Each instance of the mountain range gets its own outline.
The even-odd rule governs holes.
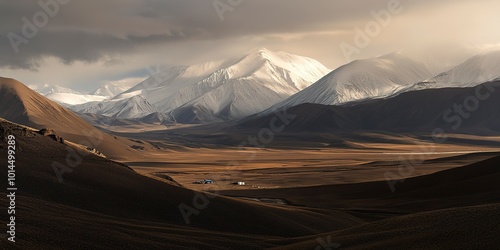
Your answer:
[[[276,110],[282,110],[306,103],[341,106],[353,103],[382,98],[391,98],[402,93],[428,89],[472,87],[500,78],[500,51],[482,53],[450,69],[437,68],[437,63],[417,59],[403,52],[397,52],[378,57],[354,61],[331,71],[315,60],[283,52],[275,52],[265,49],[255,49],[239,57],[189,66],[177,66],[156,74],[135,85],[114,83],[108,84],[88,95],[60,87],[37,90],[48,98],[67,106],[74,111],[83,114],[89,114],[118,119],[139,119],[154,114],[166,123],[210,123],[241,119],[256,114],[264,116]]]
[[[257,49],[249,52],[243,56],[220,61],[216,61],[185,67],[173,67],[161,73],[154,75],[128,90],[107,101],[88,103],[71,107],[75,111],[83,113],[92,113],[121,118],[135,118],[155,112],[167,114],[173,122],[186,123],[204,123],[243,118],[254,113],[260,112],[282,100],[287,98],[305,88],[326,74],[330,70],[315,60],[282,52],[272,52],[266,49]],[[117,109],[109,107],[123,105],[123,102],[128,102],[133,112],[121,112]]]
[[[99,102],[108,99],[108,97],[99,95],[81,93],[72,89],[63,87],[56,85],[52,85],[46,84],[41,87],[33,86],[29,86],[34,90],[53,101],[66,106],[76,105],[90,102],[95,101]]]
[[[306,103],[312,103],[328,105],[337,105],[361,100],[386,97],[396,94],[406,87],[413,84],[427,79],[439,73],[434,69],[423,63],[410,58],[402,53],[399,52],[386,55],[380,57],[354,61],[338,68],[327,75],[309,87],[287,99],[271,107],[270,110],[283,109]]]
[[[138,83],[136,83],[132,81],[115,81],[117,82],[113,82],[107,83],[103,85],[102,86],[91,93],[93,95],[104,96],[110,98],[112,98],[128,90],[137,84]]]
[[[162,249],[211,248],[259,249],[278,247],[282,249],[312,249],[328,243],[345,248],[447,248],[494,249],[498,244],[498,218],[500,207],[497,203],[500,192],[498,166],[500,159],[497,152],[481,155],[463,155],[425,160],[432,163],[455,164],[452,159],[470,160],[476,157],[488,157],[482,160],[442,171],[437,165],[430,174],[398,180],[397,191],[389,192],[388,179],[356,183],[317,185],[327,172],[338,171],[345,177],[361,168],[387,167],[401,173],[402,168],[394,157],[406,152],[400,145],[393,145],[395,154],[365,162],[364,158],[347,165],[344,159],[333,159],[329,151],[325,165],[338,164],[329,169],[312,170],[321,159],[316,157],[333,144],[333,140],[323,148],[312,148],[315,156],[302,155],[308,150],[287,152],[266,144],[259,153],[273,152],[269,161],[260,156],[255,166],[266,172],[254,176],[274,176],[287,182],[297,181],[283,159],[290,156],[290,165],[307,164],[297,168],[301,178],[314,178],[310,185],[282,188],[267,178],[275,188],[261,188],[253,185],[247,189],[224,190],[217,194],[192,190],[168,176],[159,178],[162,164],[188,172],[190,164],[207,169],[211,177],[218,167],[225,171],[221,176],[232,175],[224,157],[242,151],[240,140],[229,149],[220,146],[194,154],[204,144],[194,144],[177,131],[168,136],[178,135],[186,146],[172,144],[164,137],[165,131],[145,132],[144,140],[160,138],[163,142],[147,142],[135,137],[127,139],[98,130],[68,109],[12,79],[0,77],[0,158],[7,159],[8,151],[7,134],[16,137],[16,181],[23,190],[17,197],[23,217],[16,226],[28,235],[15,246],[20,249],[41,249],[61,245],[77,248],[144,248],[145,243]],[[293,117],[284,129],[288,138],[287,149],[305,143],[299,136],[319,132],[319,136],[333,132],[356,135],[378,131],[410,132],[423,137],[440,128],[446,133],[459,133],[459,144],[471,144],[470,134],[494,134],[494,144],[500,131],[499,93],[500,83],[494,67],[491,71],[471,61],[464,64],[478,66],[482,72],[460,85],[439,74],[447,85],[433,85],[430,79],[415,84],[428,83],[432,86],[426,89],[407,90],[415,85],[409,80],[399,84],[405,78],[398,74],[400,80],[386,83],[384,90],[343,100],[334,105],[304,103],[285,109]],[[142,91],[149,89],[163,90],[162,84],[150,79],[131,91],[127,91],[107,101],[85,103],[98,105],[110,119],[124,115],[139,114],[134,103],[142,108],[150,107],[148,118],[161,116],[158,106],[153,106]],[[264,128],[271,128],[277,115],[260,113],[242,119],[234,128],[239,137],[260,139]],[[76,154],[83,156],[60,183],[54,171],[54,162],[71,162]],[[211,158],[210,152],[221,152],[215,163],[174,161],[177,157],[202,159]],[[204,123],[199,118],[176,116],[175,110],[183,111],[176,107],[170,114],[176,119]],[[263,203],[259,197],[279,197],[285,204]],[[367,155],[385,155],[373,142],[374,148],[366,147]],[[199,130],[212,141],[214,134],[200,126],[185,126]],[[426,71],[408,72],[408,78],[421,78]],[[355,153],[338,152],[354,158],[363,155],[357,148]],[[101,141],[90,149],[86,144],[87,140]],[[136,164],[135,169],[110,159]],[[150,175],[138,171],[151,168],[156,174]],[[9,247],[13,245],[2,237],[1,244]],[[459,74],[457,69],[451,69],[447,75]],[[7,182],[0,182],[1,188],[7,190]],[[387,74],[391,77],[373,78],[379,81],[396,76]],[[47,230],[60,237],[48,237]],[[7,175],[8,168],[2,168],[2,175]],[[413,141],[412,148],[416,147],[420,141]],[[474,67],[459,65],[464,70]],[[373,61],[386,60],[384,56]],[[247,168],[239,173],[253,171]],[[490,77],[482,78],[486,71]],[[378,139],[384,141],[383,132]],[[181,150],[172,150],[172,145]]]
[[[479,54],[473,57],[461,64],[432,78],[416,84],[407,89],[406,91],[434,88],[459,87],[473,87],[483,83],[499,79],[500,77],[500,51],[494,51],[492,52]]]
[[[286,109],[284,113],[292,117],[286,127],[284,131],[305,132],[357,132],[362,131],[403,132],[418,132],[431,135],[436,129],[444,133],[498,134],[500,130],[500,91],[500,81],[495,81],[482,84],[475,87],[457,88],[428,89],[403,93],[392,98],[369,100],[341,106],[316,104],[302,104]],[[263,116],[255,115],[242,120],[237,127],[241,129],[252,129],[266,127],[277,117],[274,113]]]
[[[82,93],[78,91],[68,88],[56,85],[44,84],[43,86],[39,86],[33,85],[29,87],[39,93],[53,101],[68,107],[75,105],[83,104],[91,102],[101,102],[112,98],[136,85],[136,84],[129,82],[118,81],[104,84],[101,87],[90,93]]]

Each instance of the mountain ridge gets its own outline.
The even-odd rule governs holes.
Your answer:
[[[161,113],[174,115],[177,122],[192,123],[205,123],[242,118],[261,111],[308,86],[328,72],[327,68],[320,63],[310,58],[294,55],[284,52],[273,52],[266,49],[255,49],[241,56],[222,61],[216,61],[188,66],[173,67],[164,72],[156,74],[112,99],[117,100],[139,95],[145,99]],[[74,110],[80,110],[76,106]],[[131,118],[122,116],[119,118]],[[182,119],[189,116],[187,120]]]
[[[399,92],[406,87],[429,78],[438,73],[424,63],[414,60],[400,52],[397,52],[379,57],[353,61],[334,70],[307,88],[264,111],[263,114],[268,114],[274,110],[290,108],[296,105],[307,103],[313,103],[327,105],[339,105],[351,102],[359,101],[376,98],[389,97]]]

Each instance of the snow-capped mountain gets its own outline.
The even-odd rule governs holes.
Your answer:
[[[98,101],[102,101],[108,98],[106,97],[97,95],[93,95],[85,94],[79,92],[71,89],[55,85],[46,84],[41,87],[33,86],[29,86],[34,90],[53,101],[54,101],[65,106],[77,105],[89,102]]]
[[[436,75],[439,71],[433,67],[407,56],[402,52],[394,53],[375,58],[354,61],[338,68],[307,88],[285,100],[275,105],[263,113],[267,113],[273,110],[287,108],[301,104],[308,103],[312,103],[328,105],[335,105],[368,99],[387,97],[393,95],[410,86]]]
[[[50,94],[57,93],[63,93],[82,94],[77,91],[71,89],[56,85],[44,84],[46,85],[44,85],[40,87],[36,85],[28,86],[32,89],[41,94],[45,96]]]
[[[105,84],[93,92],[92,91],[92,95],[96,95],[103,96],[110,98],[112,98],[119,94],[120,94],[128,90],[137,84],[137,82],[126,80],[128,81],[120,81],[108,83]]]
[[[141,96],[154,106],[160,112],[172,116],[178,122],[210,122],[241,118],[262,111],[307,87],[330,71],[320,63],[312,59],[282,52],[273,52],[266,49],[256,49],[242,56],[223,61],[217,61],[185,67],[174,67],[164,72],[155,75],[112,99],[119,100],[136,96]],[[120,117],[117,113],[108,115]]]
[[[158,112],[156,108],[152,106],[149,102],[142,97],[138,95],[130,98],[121,99],[117,100],[109,100],[98,102],[91,102],[83,104],[70,107],[73,111],[81,113],[87,113],[101,115],[108,117],[121,118],[131,119],[140,118]]]
[[[411,91],[424,89],[437,88],[460,87],[460,88],[467,87],[473,87],[479,84],[495,80],[500,78],[500,51],[493,51],[480,54],[471,58],[463,63],[451,69],[432,78],[416,84],[404,91]]]

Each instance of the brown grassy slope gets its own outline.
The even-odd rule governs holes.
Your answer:
[[[48,211],[37,211],[33,209],[20,215],[19,228],[30,228],[27,244],[37,245],[47,241],[59,242],[58,237],[68,237],[85,247],[86,241],[103,240],[99,235],[112,231],[122,223],[131,223],[142,234],[148,234],[150,228],[141,229],[141,224],[149,225],[156,223],[162,230],[183,228],[196,231],[204,229],[243,235],[263,235],[285,237],[307,235],[346,228],[360,224],[360,220],[344,213],[324,210],[269,206],[222,197],[211,198],[207,207],[201,210],[199,214],[191,217],[191,224],[187,227],[178,207],[182,203],[193,206],[193,197],[199,193],[186,189],[166,184],[137,174],[125,166],[94,155],[88,155],[72,172],[63,174],[64,183],[59,182],[51,166],[54,161],[65,163],[67,156],[67,146],[8,122],[0,121],[1,138],[7,134],[14,134],[17,139],[16,163],[17,167],[17,184],[19,190],[18,206],[27,210],[32,204],[48,207]],[[61,228],[62,235],[55,234],[46,236],[44,221],[50,222],[58,210],[60,218],[74,218],[74,220],[56,220]],[[6,141],[2,140],[0,150],[0,159],[6,160]],[[94,236],[89,239],[72,239],[72,237],[80,234]],[[198,240],[216,244],[220,239],[211,240],[201,236]],[[89,220],[87,227],[79,227],[74,224],[84,220]],[[119,242],[121,235],[107,234],[109,238]],[[6,182],[0,182],[0,192],[6,192]],[[0,172],[1,176],[6,176],[6,169],[2,168]],[[5,193],[0,193],[4,205],[6,201]],[[108,218],[106,222],[100,223],[102,217]],[[1,223],[5,223],[5,217],[1,217]],[[83,153],[79,149],[73,148],[77,152]],[[163,243],[169,241],[162,238]],[[76,210],[84,211],[79,214]]]
[[[83,143],[96,148],[107,156],[117,160],[126,157],[134,157],[143,153],[130,147],[137,144],[123,138],[110,136],[89,124],[69,110],[37,93],[20,82],[13,79],[5,78],[0,77],[0,117],[20,124],[25,125],[39,129],[44,128],[50,128],[56,131],[60,136],[71,141]],[[151,146],[143,143],[135,146],[142,146],[151,149]]]

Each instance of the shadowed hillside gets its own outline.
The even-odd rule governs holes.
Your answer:
[[[410,132],[423,132],[432,133],[435,128],[440,128],[447,132],[460,132],[482,134],[498,134],[500,130],[500,90],[500,82],[491,82],[471,88],[430,89],[404,93],[391,98],[372,100],[340,106],[330,106],[315,104],[303,104],[287,109],[286,113],[294,117],[286,127],[284,131],[303,132],[342,132],[365,131]],[[237,128],[242,129],[252,129],[268,127],[275,115],[267,115],[262,117],[255,115],[241,121]]]
[[[18,234],[19,241],[16,245],[25,249],[37,249],[60,245],[67,247],[88,248],[116,245],[124,247],[130,244],[137,246],[148,238],[158,247],[170,247],[203,246],[213,244],[214,248],[230,245],[241,248],[264,247],[266,243],[259,243],[252,238],[268,238],[307,235],[359,225],[362,221],[344,213],[326,210],[268,206],[219,196],[214,197],[158,181],[139,175],[126,166],[84,151],[75,144],[63,144],[40,134],[37,131],[2,120],[0,124],[1,139],[0,158],[7,159],[5,135],[15,135],[17,144],[16,159],[17,185],[20,191],[16,201],[19,207]],[[63,175],[63,183],[59,182],[52,167],[53,161],[65,164],[68,154],[68,147],[78,153],[87,155],[82,162]],[[208,205],[189,217],[190,224],[186,225],[185,220],[179,209],[179,205],[196,206],[193,202],[194,197],[203,197],[209,200]],[[6,183],[2,181],[0,189],[5,198]],[[6,176],[6,169],[2,167],[1,176]],[[203,198],[199,199],[196,204],[203,204]],[[3,207],[7,199],[2,199]],[[94,237],[100,234],[107,237]],[[4,216],[1,223],[6,223]]]

